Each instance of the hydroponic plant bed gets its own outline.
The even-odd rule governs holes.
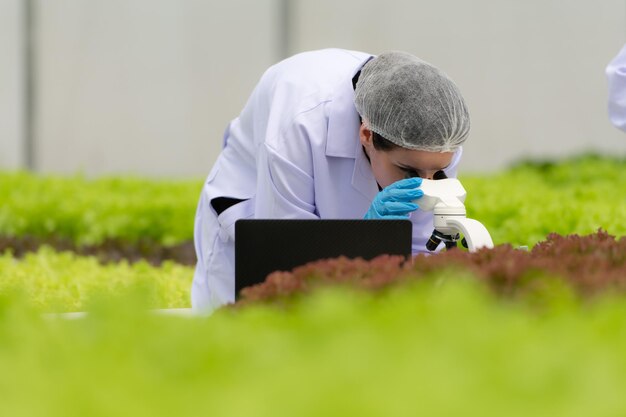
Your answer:
[[[20,259],[15,259],[9,251],[0,256],[0,294],[12,294],[19,297],[24,303],[41,312],[52,313],[83,311],[88,308],[89,302],[98,298],[115,298],[138,289],[144,292],[148,299],[147,308],[190,308],[189,292],[194,268],[169,261],[162,262],[158,267],[143,261],[130,263],[125,260],[103,264],[96,257],[79,255],[71,252],[58,252],[48,247],[42,247],[35,252],[27,253]]]
[[[124,260],[132,263],[140,261],[145,261],[153,265],[158,266],[167,261],[173,261],[182,265],[192,266],[196,264],[196,256],[193,241],[187,240],[176,244],[164,245],[154,240],[140,238],[134,241],[129,241],[119,238],[108,238],[98,244],[78,244],[67,238],[61,238],[54,235],[45,237],[35,237],[31,235],[25,236],[0,236],[0,253],[11,252],[13,257],[21,258],[29,253],[37,252],[42,247],[52,248],[59,252],[72,252],[82,256],[91,256],[96,258],[103,264],[119,262]]]
[[[515,298],[538,297],[547,292],[565,291],[584,298],[592,297],[599,293],[612,293],[626,295],[626,236],[618,239],[601,230],[594,234],[583,236],[574,235],[562,236],[555,234],[549,235],[547,240],[539,243],[530,251],[516,249],[509,245],[501,245],[491,249],[483,249],[473,253],[456,249],[429,256],[420,255],[407,261],[401,256],[382,256],[370,261],[340,258],[313,262],[290,271],[278,271],[269,275],[265,282],[243,290],[240,306],[263,301],[284,304],[291,299],[329,285],[339,285],[368,290],[381,290],[389,287],[427,279],[435,275],[440,279],[444,277],[469,276],[488,285],[497,295]]]
[[[26,173],[0,173],[0,251],[11,248],[16,257],[44,245],[97,256],[105,262],[124,258],[133,261],[142,256],[154,264],[170,259],[190,266],[195,260],[192,242],[195,211],[202,184],[201,180],[172,181],[143,179],[128,177],[90,179],[79,175],[70,177],[44,176]],[[525,245],[531,247],[551,233],[584,235],[594,233],[600,228],[616,236],[626,236],[626,200],[616,191],[626,189],[626,163],[621,159],[589,155],[556,162],[527,162],[502,172],[485,175],[462,175],[461,180],[468,193],[466,204],[468,216],[483,222],[497,244]]]
[[[155,249],[154,266],[135,257],[151,252],[140,247],[166,248],[191,241],[192,223],[201,181],[174,183],[127,179],[43,178],[27,174],[0,175],[0,235],[8,238],[0,269],[0,416],[186,416],[209,415],[248,416],[404,416],[408,415],[553,416],[613,416],[626,414],[626,299],[624,289],[626,206],[616,190],[626,190],[626,169],[622,160],[587,157],[554,164],[526,164],[499,174],[461,178],[468,192],[468,215],[486,224],[499,247],[474,254],[458,251],[418,259],[404,266],[398,258],[382,258],[369,262],[340,259],[311,264],[289,273],[274,274],[265,284],[247,291],[241,304],[217,310],[211,317],[182,318],[149,315],[149,308],[187,307],[193,268],[165,260],[164,249]],[[89,246],[97,256],[107,244],[132,247],[119,263],[105,257],[83,256]],[[82,320],[58,320],[41,312],[89,310]],[[514,248],[519,245],[530,245],[528,253]]]
[[[22,285],[33,297],[37,306],[55,311],[71,311],[84,308],[88,295],[102,291],[109,294],[119,288],[108,283],[120,282],[115,276],[115,263],[146,261],[157,267],[170,259],[187,267],[180,270],[181,279],[151,281],[157,292],[177,294],[172,300],[155,302],[154,308],[189,307],[188,293],[195,263],[192,235],[195,206],[202,184],[199,180],[172,181],[120,178],[89,179],[82,176],[42,176],[24,173],[0,173],[0,252],[11,253],[4,256],[4,270],[0,269],[0,289]],[[481,258],[459,252],[440,255],[419,262],[421,272],[456,265],[464,271],[469,270],[480,279],[484,279],[485,271],[492,270],[490,281],[497,281],[496,275],[509,276],[507,285],[516,287],[523,279],[510,277],[511,271],[525,271],[523,276],[548,274],[563,277],[562,267],[572,264],[575,272],[590,270],[579,260],[594,266],[598,256],[569,256],[565,247],[559,252],[540,254],[542,244],[532,247],[554,231],[562,235],[574,233],[597,240],[607,233],[597,233],[599,227],[618,237],[626,235],[626,203],[615,190],[626,189],[626,166],[623,160],[596,156],[584,156],[554,163],[524,163],[503,172],[490,175],[461,177],[469,195],[466,202],[469,217],[478,219],[487,226],[496,244],[527,245],[532,249],[528,255],[500,246],[492,253]],[[601,287],[606,279],[617,285],[615,280],[597,276],[609,270],[596,268],[588,278],[567,279],[581,288],[585,279],[588,293],[594,285]],[[126,278],[125,287],[142,280],[136,274],[118,274]],[[62,271],[71,270],[80,277],[57,280]],[[57,252],[72,252],[79,256],[69,257],[41,247],[52,247]],[[113,267],[99,269],[95,260]],[[551,237],[549,247],[562,247]],[[19,260],[29,253],[34,254],[26,261]],[[493,257],[491,264],[479,259]],[[20,275],[20,268],[31,272]],[[22,280],[16,280],[14,276],[27,276]]]

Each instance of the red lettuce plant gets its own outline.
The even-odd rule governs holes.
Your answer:
[[[542,284],[542,278],[549,277],[559,278],[570,284],[572,289],[581,296],[591,296],[599,292],[608,290],[626,292],[626,236],[618,240],[600,229],[597,233],[584,236],[574,235],[563,236],[551,234],[530,251],[516,249],[509,245],[501,245],[491,249],[483,249],[473,253],[459,250],[449,250],[432,256],[418,255],[406,263],[403,257],[383,255],[372,260],[338,258],[312,262],[288,272],[276,272],[269,275],[265,282],[243,290],[240,305],[258,301],[284,299],[297,294],[306,293],[319,286],[340,284],[368,290],[382,289],[398,283],[422,279],[442,270],[467,271],[485,283],[499,295],[514,296],[531,291]]]

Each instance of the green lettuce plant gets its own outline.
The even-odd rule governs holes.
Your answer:
[[[193,268],[166,261],[159,268],[142,261],[131,264],[125,261],[103,265],[94,257],[78,256],[70,252],[57,252],[47,247],[42,247],[38,252],[27,254],[23,259],[14,259],[9,251],[0,257],[0,295],[18,291],[33,307],[46,312],[59,312],[82,311],[93,297],[112,297],[136,287],[144,287],[150,292],[150,308],[177,308],[190,307],[189,294],[193,272]]]
[[[54,236],[68,239],[79,244],[96,244],[108,239],[121,239],[133,242],[143,239],[159,242],[166,245],[192,239],[195,209],[201,187],[201,181],[193,180],[182,181],[141,179],[132,177],[118,177],[89,179],[81,175],[66,177],[51,175],[43,176],[22,172],[0,174],[0,235],[17,236],[30,235],[40,237]]]
[[[0,235],[9,236],[31,235],[42,238],[53,236],[69,239],[78,244],[97,244],[109,239],[137,242],[142,239],[168,245],[192,240],[195,210],[202,184],[202,179],[180,181],[152,180],[127,177],[89,179],[79,175],[69,177],[36,175],[21,173],[0,173]],[[601,228],[616,236],[626,235],[626,200],[621,191],[626,189],[626,163],[619,159],[589,155],[553,162],[527,162],[497,173],[486,175],[463,173],[460,178],[468,193],[466,204],[469,216],[484,223],[492,235],[494,243],[532,246],[552,232],[563,234],[589,234]]]
[[[485,225],[491,234],[495,244],[509,243],[515,246],[520,245],[531,246],[544,239],[549,233],[589,235],[601,228],[616,236],[626,236],[626,197],[622,190],[626,190],[626,164],[624,160],[595,156],[582,156],[558,162],[526,162],[494,175],[467,175],[460,178],[467,191],[466,205],[468,216],[479,220]]]

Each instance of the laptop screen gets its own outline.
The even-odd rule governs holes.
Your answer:
[[[263,282],[268,275],[275,271],[287,271],[312,261],[343,256],[350,258],[362,258],[368,260],[384,254],[410,257],[412,242],[412,223],[408,220],[345,220],[341,219],[313,220],[279,219],[247,219],[237,221],[235,225],[235,286],[237,299],[242,288]]]

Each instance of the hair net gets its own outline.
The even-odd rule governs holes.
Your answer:
[[[381,54],[364,65],[355,90],[355,106],[368,128],[395,144],[404,148],[436,152],[454,151],[465,141],[469,133],[470,125],[469,114],[465,103],[456,85],[442,71],[410,54],[396,51]]]

